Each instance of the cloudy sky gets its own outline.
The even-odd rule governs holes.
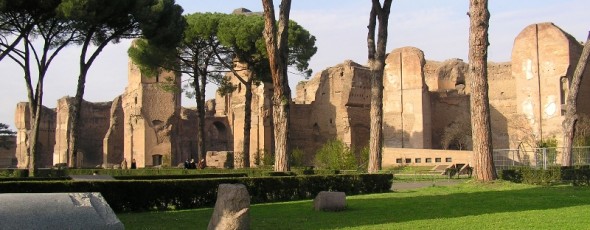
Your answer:
[[[440,61],[452,58],[467,60],[469,20],[466,14],[468,10],[468,1],[450,0],[394,0],[390,17],[389,30],[388,50],[405,46],[414,46],[423,50],[427,59]],[[366,41],[368,18],[370,7],[370,0],[294,0],[292,4],[291,19],[296,21],[310,31],[317,39],[318,51],[311,61],[311,67],[315,73],[349,59],[362,64],[366,63],[367,50]],[[509,61],[514,38],[527,25],[542,22],[553,22],[580,41],[585,40],[590,28],[590,22],[587,18],[587,13],[590,8],[590,0],[491,0],[489,4],[491,14],[489,60],[497,62]],[[109,101],[123,92],[127,83],[127,52],[130,41],[123,41],[118,44],[112,44],[106,47],[90,70],[86,85],[85,100],[96,102]],[[74,96],[78,74],[77,63],[79,47],[72,46],[63,50],[51,66],[45,81],[44,105],[51,108],[55,107],[57,100],[66,95]],[[27,101],[25,83],[21,69],[8,58],[0,62],[0,74],[2,81],[0,85],[0,123],[6,123],[14,130],[14,113],[17,102]],[[203,12],[213,12],[230,13],[234,9],[242,7],[255,11],[262,11],[261,0],[177,0],[186,13]],[[290,78],[292,88],[302,79],[296,75]],[[195,106],[191,99],[183,97],[183,106]],[[215,89],[212,85],[208,90],[208,98],[212,98]]]

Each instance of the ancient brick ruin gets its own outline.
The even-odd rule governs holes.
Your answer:
[[[178,75],[166,73],[154,78],[145,78],[131,62],[129,68],[129,83],[124,93],[110,102],[100,103],[84,102],[82,114],[82,134],[78,167],[116,167],[124,159],[129,163],[135,158],[139,167],[174,166],[196,155],[196,119],[195,109],[180,107],[180,94],[163,90],[162,84],[179,84]],[[469,120],[469,78],[467,74],[468,65],[462,60],[430,61],[422,51],[413,47],[396,48],[387,56],[384,80],[384,166],[403,163],[431,165],[450,160],[446,163],[470,163],[471,151],[441,151],[441,137],[447,127]],[[551,23],[541,23],[528,26],[515,38],[511,62],[488,64],[489,90],[494,148],[515,148],[524,141],[553,137],[560,141],[565,99],[572,74],[583,46],[570,35]],[[340,139],[356,151],[367,145],[369,133],[370,77],[368,68],[350,60],[321,71],[310,80],[298,83],[291,108],[291,149],[298,148],[304,152],[306,162],[311,163],[316,150],[329,139]],[[235,92],[208,102],[207,107],[205,144],[208,151],[234,151],[237,162],[242,151],[244,118],[244,87],[235,79],[231,80],[238,87]],[[67,121],[71,98],[61,98],[56,109],[45,109],[41,130],[41,165],[45,167],[66,161]],[[272,88],[270,84],[261,84],[253,89],[250,165],[255,167],[263,152],[273,152],[273,140],[271,102]],[[16,156],[18,167],[24,167],[26,154],[27,114],[26,102],[17,106],[16,122],[18,131]],[[580,91],[580,98],[587,98],[590,93],[590,70],[587,70]],[[590,103],[579,103],[578,112],[590,114]],[[246,79],[250,73],[242,72]]]

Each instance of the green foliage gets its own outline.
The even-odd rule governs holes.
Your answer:
[[[359,164],[358,169],[365,172],[368,170],[368,165],[370,150],[369,146],[366,146],[361,149],[359,157],[359,161],[358,159]]]
[[[290,160],[290,165],[293,166],[304,166],[304,154],[303,150],[299,149],[300,148],[296,148],[291,151],[291,152],[289,160]]]
[[[574,146],[590,146],[590,118],[588,115],[584,114],[580,114],[576,123],[575,128],[574,139],[574,143],[573,141]]]
[[[342,170],[346,169],[349,170],[357,170],[358,163],[355,157],[353,152],[343,142],[339,140],[330,140],[325,144],[316,152],[315,159],[315,166],[319,168],[327,169]]]
[[[518,183],[541,185],[550,185],[563,182],[570,182],[575,185],[581,185],[590,186],[590,166],[573,166],[551,167],[546,170],[533,168],[524,166],[506,170],[502,170],[499,176],[501,179]]]
[[[441,137],[441,145],[443,149],[453,149],[460,150],[467,149],[471,148],[472,144],[471,123],[470,119],[460,119],[458,118],[446,127],[444,129],[443,133]]]
[[[257,153],[259,157],[262,153],[263,165],[267,166],[271,166],[274,165],[275,159],[274,153],[271,153],[265,149],[261,151],[263,152],[258,151],[260,152]]]
[[[10,140],[15,136],[16,132],[10,130],[8,125],[1,123],[0,124],[0,148],[10,149],[14,145],[14,141]]]
[[[547,164],[551,165],[555,164],[557,156],[557,148],[558,142],[556,138],[555,137],[551,137],[537,142],[538,149],[539,148],[543,148],[538,150],[539,151],[545,151]],[[543,165],[543,157],[538,157],[537,160],[537,164],[539,165]]]
[[[393,176],[389,174],[360,174],[358,175],[307,176],[295,177],[291,176],[251,178],[186,179],[180,180],[136,180],[114,181],[46,181],[42,182],[34,181],[0,182],[0,191],[10,193],[34,192],[39,193],[62,192],[100,192],[105,198],[112,209],[118,212],[127,211],[138,211],[172,209],[185,209],[214,206],[218,185],[224,183],[240,183],[246,185],[251,198],[251,203],[260,203],[307,199],[311,199],[321,191],[341,191],[349,195],[385,192],[390,190]]]

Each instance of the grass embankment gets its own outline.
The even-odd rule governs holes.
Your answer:
[[[251,221],[251,229],[434,229],[587,229],[590,223],[587,213],[590,208],[590,188],[566,186],[545,187],[501,182],[483,184],[469,181],[458,185],[446,187],[429,187],[415,190],[378,194],[353,196],[347,197],[347,210],[339,212],[318,212],[312,210],[312,200],[254,205],[250,209]],[[193,210],[143,213],[123,213],[117,215],[125,225],[126,229],[206,229],[212,212],[211,208]]]

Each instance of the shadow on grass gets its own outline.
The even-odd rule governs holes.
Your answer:
[[[585,205],[590,205],[590,188],[577,188],[568,186],[554,187],[535,187],[516,185],[510,189],[480,188],[477,184],[467,188],[462,185],[447,187],[435,187],[397,192],[347,197],[347,210],[339,212],[318,212],[312,210],[312,200],[281,203],[275,203],[252,205],[250,212],[252,229],[330,229],[350,227],[360,227],[380,224],[399,223],[420,220],[432,220],[442,218],[454,218],[477,215],[535,210],[546,210]],[[128,229],[205,229],[211,216],[212,208],[156,213],[131,213],[118,215]]]
[[[533,210],[543,210],[585,205],[590,205],[590,190],[586,188],[556,187],[536,187],[526,189],[503,191],[491,191],[447,194],[443,195],[420,195],[414,191],[402,192],[395,194],[382,194],[383,198],[366,198],[360,196],[347,199],[348,209],[341,212],[316,212],[311,209],[311,202],[276,204],[270,204],[262,206],[256,206],[252,208],[252,227],[258,229],[276,228],[283,229],[329,229],[391,223],[398,223],[410,221],[443,218],[451,218],[507,212],[515,212]]]

